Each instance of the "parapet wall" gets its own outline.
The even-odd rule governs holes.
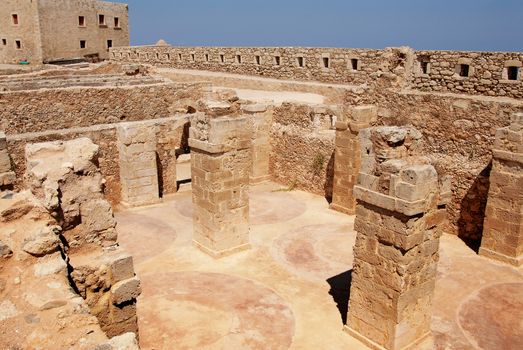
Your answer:
[[[522,71],[523,53],[498,53],[451,51],[415,51],[409,48],[389,48],[382,50],[326,48],[244,48],[198,47],[143,46],[112,48],[109,59],[120,62],[133,62],[146,63],[161,67],[202,70],[251,75],[283,79],[313,81],[354,85],[369,84],[383,77],[395,80],[400,86],[417,90],[449,92],[492,96],[523,97],[523,75]]]

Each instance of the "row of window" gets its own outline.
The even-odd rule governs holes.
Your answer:
[[[361,69],[361,63],[359,59],[355,58],[351,58],[348,62],[348,67],[352,70],[357,71]],[[304,56],[295,56],[295,63],[297,67],[304,68],[306,65],[306,60]],[[331,68],[331,61],[330,57],[322,57],[320,63],[322,68],[328,69]],[[276,55],[272,57],[273,65],[278,66],[282,66],[282,61],[281,56]],[[236,54],[234,58],[236,64],[244,64],[243,55]],[[254,65],[262,65],[262,56],[258,55],[254,55]],[[220,54],[217,56],[219,63],[226,63],[226,54]],[[211,58],[209,54],[204,54],[203,57],[206,62],[211,62]],[[190,55],[190,59],[192,62],[196,62],[196,54],[192,53]],[[178,55],[178,60],[181,61],[183,60],[183,56],[180,52]],[[165,57],[167,60],[171,60],[171,54],[167,53]],[[160,54],[156,52],[155,56],[157,60],[160,60]],[[124,57],[124,53],[120,53],[120,58]],[[131,53],[128,53],[128,58],[131,58]],[[116,57],[116,53],[113,53],[113,57]],[[154,57],[148,56],[150,58]]]
[[[87,48],[87,41],[85,40],[80,40],[79,45],[81,50]],[[16,49],[22,49],[22,44],[21,40],[14,40]],[[113,47],[113,40],[107,40],[107,49]],[[2,39],[2,45],[5,46],[8,44],[7,39]]]
[[[505,80],[520,80],[520,74],[521,70],[519,66],[506,66],[502,73],[502,78]],[[455,75],[465,78],[472,76],[473,68],[470,64],[461,63],[456,65],[455,70]],[[422,58],[423,59],[418,60],[419,68],[420,72],[424,75],[429,75],[431,66],[430,65],[430,61],[426,59]]]
[[[106,16],[102,14],[98,14],[98,25],[101,27],[107,27]],[[86,17],[84,16],[79,16],[78,19],[78,23],[79,27],[86,27],[87,25]],[[113,20],[114,25],[114,29],[121,29],[121,26],[119,17],[114,17]]]
[[[107,27],[106,16],[103,14],[98,14],[97,18],[98,20],[98,25],[101,27]],[[78,23],[79,27],[86,27],[87,25],[86,17],[84,16],[79,16],[78,19]],[[12,24],[16,26],[20,24],[19,15],[15,13],[11,15]],[[121,25],[119,17],[113,17],[114,29],[121,29]]]
[[[80,43],[80,49],[86,49],[87,47],[87,41],[85,40],[80,40],[79,45]],[[113,40],[110,39],[106,41],[106,48],[109,49],[113,47]]]

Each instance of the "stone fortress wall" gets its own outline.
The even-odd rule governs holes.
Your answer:
[[[522,71],[523,53],[503,53],[443,51],[416,51],[409,48],[388,48],[383,50],[324,48],[245,48],[142,46],[114,48],[110,50],[110,59],[115,61],[147,63],[162,67],[202,70],[252,75],[281,79],[286,79],[357,85],[372,83],[382,77],[401,78],[401,86],[415,90],[461,93],[492,96],[523,97],[523,75]]]
[[[104,59],[108,57],[108,48],[112,47],[129,45],[128,15],[128,6],[124,4],[89,0],[3,0],[0,10],[0,63],[11,64],[26,60],[33,64],[38,65],[45,62],[62,59],[80,58],[85,56],[94,55]]]

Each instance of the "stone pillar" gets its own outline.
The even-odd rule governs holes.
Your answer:
[[[374,106],[358,106],[353,109],[352,113],[352,117],[350,121],[340,121],[336,122],[336,138],[334,168],[333,193],[332,202],[330,206],[331,209],[351,215],[355,214],[356,201],[353,194],[353,189],[356,183],[360,165],[360,144],[358,135],[361,130],[369,127],[377,118],[377,108]]]
[[[15,174],[12,170],[10,157],[7,148],[7,143],[5,134],[2,132],[0,132],[0,191],[8,186],[12,186],[16,178]]]
[[[229,116],[215,117],[199,114],[192,117],[189,142],[191,149],[192,190],[194,210],[193,219],[193,240],[196,246],[208,254],[216,258],[226,256],[250,247],[249,240],[249,199],[248,195],[251,160],[250,150],[251,142],[251,137],[247,118]]]
[[[516,266],[523,266],[523,113],[517,113],[510,127],[499,129],[496,134],[496,138],[493,151],[493,166],[490,178],[490,185],[484,224],[483,236],[479,253],[483,256],[501,261]]]
[[[445,205],[450,197],[450,184],[448,180],[440,181],[434,167],[428,163],[428,158],[414,156],[419,148],[420,134],[412,128],[382,127],[364,130],[361,134],[362,150],[362,169],[354,192],[357,202],[355,226],[357,237],[354,249],[354,269],[352,275],[347,331],[353,336],[374,349],[415,349],[428,338],[430,331],[431,309],[436,277],[441,227],[446,217]]]
[[[250,184],[257,184],[270,180],[269,165],[270,146],[269,137],[269,133],[271,121],[271,116],[270,112],[267,112],[267,106],[263,104],[250,104],[242,107],[242,110],[250,125],[252,133],[251,136],[251,149],[252,163],[250,171]]]
[[[156,151],[157,142],[155,126],[148,124],[126,124],[118,125],[118,145],[120,164],[120,177],[122,192],[122,204],[126,206],[140,206],[158,203],[160,200]]]

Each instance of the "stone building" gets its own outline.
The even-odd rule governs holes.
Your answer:
[[[3,0],[0,9],[0,63],[17,63],[21,61],[27,61],[33,64],[39,64],[63,59],[80,58],[87,56],[104,58],[108,58],[108,49],[112,47],[129,45],[128,14],[128,8],[127,4],[121,4],[89,0]]]

